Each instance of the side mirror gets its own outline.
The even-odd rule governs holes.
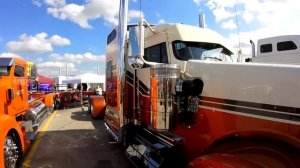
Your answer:
[[[137,69],[141,68],[144,64],[143,58],[144,54],[144,30],[143,21],[142,19],[138,26],[133,26],[129,27],[129,31],[128,50],[128,63],[132,68]]]
[[[32,64],[34,63],[29,63],[27,64],[28,66],[28,77],[31,79],[36,79],[38,77],[37,73],[37,69],[36,65]]]

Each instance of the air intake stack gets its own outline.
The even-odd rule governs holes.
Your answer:
[[[205,22],[205,17],[204,13],[200,13],[199,16],[199,27],[201,28],[205,28],[206,27]]]

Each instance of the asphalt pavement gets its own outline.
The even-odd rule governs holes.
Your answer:
[[[22,166],[24,168],[32,167],[30,168],[128,168],[133,167],[128,159],[127,159],[120,146],[116,143],[114,141],[105,128],[103,119],[93,120],[85,107],[84,109],[79,107],[56,111],[44,122],[37,138],[31,146],[24,159]]]

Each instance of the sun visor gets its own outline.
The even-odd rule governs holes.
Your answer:
[[[15,61],[14,58],[0,58],[0,66],[12,66],[13,65]]]

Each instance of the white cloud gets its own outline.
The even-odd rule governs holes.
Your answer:
[[[41,4],[40,0],[34,0],[32,1],[33,5],[34,5],[38,7],[41,7],[42,6],[42,2]]]
[[[43,58],[36,58],[36,61],[39,62],[43,62]]]
[[[47,4],[51,6],[61,6],[65,5],[65,0],[44,0],[46,4]]]
[[[254,14],[254,13],[247,11],[246,10],[243,14],[243,16],[242,16],[246,23],[248,23],[248,24],[253,21],[255,17]]]
[[[14,53],[6,52],[4,53],[0,53],[0,57],[16,57],[23,58],[19,55]]]
[[[50,7],[47,9],[48,13],[53,15],[53,17],[63,20],[64,20],[68,19],[84,28],[91,28],[87,21],[87,18],[82,15],[83,9],[84,11],[84,6],[82,6],[74,4],[70,4],[60,7]]]
[[[222,21],[221,27],[225,29],[233,29],[237,28],[236,24],[233,19],[230,19],[230,20],[223,22]]]
[[[87,1],[87,3],[83,5],[71,4],[60,3],[60,5],[54,5],[51,3],[46,3],[51,6],[47,9],[48,13],[53,15],[56,18],[63,20],[69,20],[77,24],[83,28],[92,28],[92,27],[88,22],[88,20],[96,19],[98,18],[102,18],[107,22],[111,24],[117,25],[117,18],[119,5],[119,1],[117,0],[89,0],[91,1]]]
[[[207,6],[211,9],[213,9],[222,7],[226,8],[229,7],[234,7],[234,6],[236,2],[238,3],[239,1],[232,1],[216,0],[207,0],[206,6]]]
[[[253,21],[257,22],[260,27],[259,28],[267,27],[271,28],[272,27],[278,29],[291,29],[291,27],[298,27],[296,26],[288,26],[284,23],[292,22],[298,25],[299,21],[300,13],[298,7],[300,5],[300,1],[296,0],[267,0],[263,1],[259,0],[250,0],[252,1],[246,0],[228,1],[218,0],[208,0],[205,5],[211,10],[214,15],[217,22],[218,23],[226,19],[233,19],[235,16],[235,4],[237,8],[237,14],[239,18],[238,19],[248,24],[252,23]]]
[[[64,0],[46,0],[46,4],[49,5],[46,11],[54,17],[63,20],[69,20],[79,25],[80,27],[85,28],[91,28],[93,27],[89,24],[89,20],[100,19],[98,18],[103,18],[106,23],[114,25],[117,25],[118,21],[119,1],[120,0],[92,0],[86,1],[86,3],[82,5],[74,4],[75,3],[67,4],[66,4]],[[140,12],[135,10],[129,10],[129,20],[135,18],[139,18],[140,16]],[[142,18],[144,16],[143,12],[142,14]],[[135,0],[132,1],[136,2]]]
[[[76,71],[78,71],[74,63],[70,63],[59,61],[55,61],[57,62],[48,62],[38,63],[37,65],[38,69],[38,73],[47,76],[58,76],[59,74],[60,69],[61,71],[61,75],[65,75],[66,73],[66,68],[68,65],[68,74],[70,75],[75,74]]]
[[[193,0],[194,4],[195,2],[197,6],[201,6],[200,5],[201,0]]]
[[[131,22],[129,21],[135,18],[145,18],[144,13],[140,11],[136,10],[130,10],[128,13],[128,22]]]
[[[158,24],[162,24],[166,23],[164,19],[159,19]]]
[[[236,24],[234,22],[236,14],[235,13],[235,7],[236,5],[237,14],[239,21],[240,37],[242,52],[243,55],[247,56],[251,56],[251,46],[248,40],[252,39],[256,43],[258,39],[274,36],[283,35],[300,34],[300,19],[299,21],[300,15],[299,9],[300,1],[296,0],[239,0],[235,1],[213,0],[208,0],[205,4],[206,7],[208,7],[215,17],[215,21],[219,24],[221,28],[230,30],[234,28]],[[230,31],[231,33],[226,35],[234,44],[235,47],[238,47],[238,43],[239,39],[237,33],[233,33]],[[196,4],[197,4],[197,0],[193,0]],[[228,20],[225,22],[223,21]]]
[[[71,54],[67,53],[62,55],[58,54],[50,54],[49,58],[52,60],[59,61],[63,61],[68,62],[75,63],[79,64],[83,62],[92,62],[96,61],[103,62],[105,61],[105,56],[103,55],[97,56],[99,55],[94,55],[88,52],[87,53],[81,54]]]
[[[60,46],[69,45],[70,43],[70,41],[68,39],[61,37],[57,35],[53,35],[52,37],[48,39],[48,35],[46,33],[42,32],[42,33],[37,34],[34,36],[32,36],[25,34],[20,35],[19,40],[20,41],[11,41],[6,44],[6,46],[9,51],[20,52],[39,53],[43,53],[53,51],[53,46]]]
[[[53,45],[62,46],[66,45],[70,45],[70,40],[67,39],[59,36],[57,35],[53,35],[50,39],[50,43]]]
[[[45,62],[37,64],[38,67],[45,68],[53,68],[66,67],[68,64],[68,68],[74,69],[75,68],[75,64],[73,63],[59,62],[60,61],[56,62]]]
[[[214,15],[217,22],[219,22],[225,19],[231,18],[231,17],[235,16],[235,13],[226,9],[224,8],[226,7],[215,7],[217,8],[213,8],[212,11]]]

